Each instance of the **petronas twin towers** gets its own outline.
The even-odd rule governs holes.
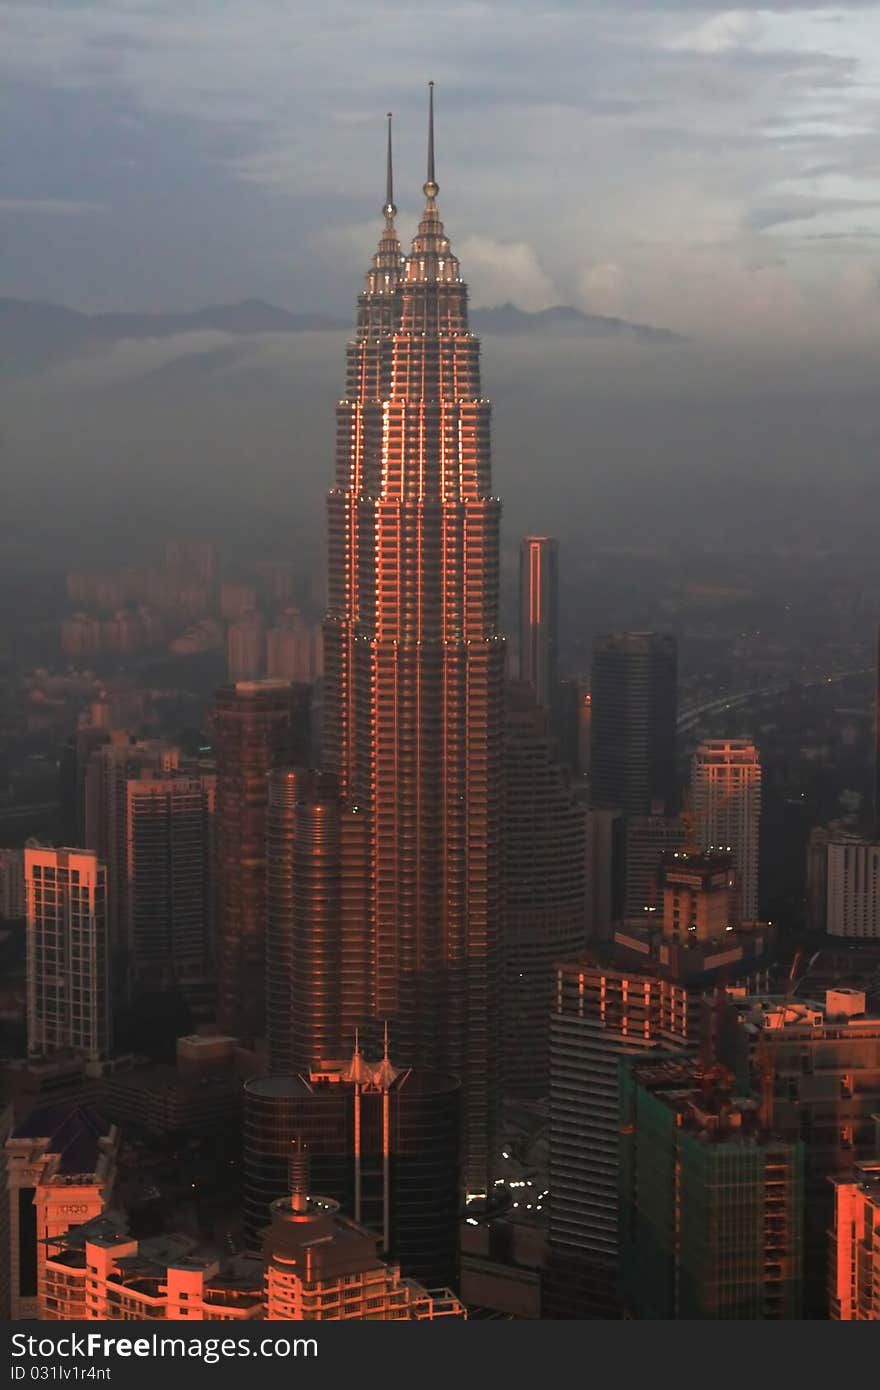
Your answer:
[[[336,481],[329,495],[329,606],[325,624],[324,767],[334,774],[346,818],[359,826],[345,841],[359,847],[341,862],[340,913],[345,926],[335,966],[352,997],[338,1002],[347,1023],[389,1020],[395,1056],[403,1062],[444,1068],[462,1077],[465,1100],[465,1183],[471,1193],[485,1193],[491,1180],[493,1116],[497,1087],[504,643],[499,631],[499,501],[491,492],[490,405],[481,395],[479,342],[468,330],[466,286],[438,213],[434,158],[432,88],[424,210],[409,255],[403,255],[395,228],[389,124],[385,225],[358,304],[356,337],[347,350],[346,394],[337,405]]]

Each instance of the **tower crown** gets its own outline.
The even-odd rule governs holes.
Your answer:
[[[387,128],[385,201],[381,209],[385,223],[372,264],[366,275],[365,292],[369,295],[392,296],[400,282],[404,259],[394,223],[397,211],[393,196],[392,124],[392,112],[386,114]]]
[[[435,174],[434,103],[434,81],[429,83],[427,178],[423,186],[426,203],[410,253],[406,260],[405,283],[461,283],[459,263],[452,251],[436,206],[436,199],[439,189]]]

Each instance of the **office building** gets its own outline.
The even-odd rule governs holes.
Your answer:
[[[677,691],[677,648],[673,637],[650,633],[623,633],[600,637],[594,642],[591,687],[591,781],[593,806],[620,808],[627,816],[674,815],[677,809],[675,754]]]
[[[215,776],[151,772],[127,783],[127,940],[132,975],[139,983],[178,985],[185,995],[198,987],[208,972],[213,930],[213,836]]]
[[[558,764],[548,708],[538,705],[530,684],[508,683],[506,694],[503,824],[504,902],[502,1026],[502,1083],[505,1090],[522,1095],[546,1095],[548,1083],[550,1010],[556,963],[579,955],[586,943],[587,915],[586,853],[586,811],[572,786],[570,774]]]
[[[121,991],[126,987],[130,965],[128,934],[129,924],[127,891],[128,879],[128,851],[127,798],[129,781],[148,771],[163,772],[173,771],[179,766],[180,752],[176,747],[159,740],[138,740],[124,730],[112,730],[108,741],[92,748],[86,767],[84,785],[85,846],[96,853],[107,869],[107,910],[112,972],[115,985]]]
[[[718,739],[701,742],[692,762],[691,795],[699,846],[705,850],[719,850],[733,854],[738,886],[738,910],[741,921],[756,921],[759,914],[759,835],[761,804],[761,765],[756,747],[746,739]]]
[[[461,1124],[461,1086],[456,1078],[435,1071],[393,1067],[388,1057],[369,1063],[359,1051],[346,1063],[329,1061],[309,1072],[253,1079],[245,1084],[244,1152],[244,1205],[246,1238],[256,1249],[272,1202],[285,1193],[290,1145],[296,1137],[308,1144],[315,1185],[379,1238],[381,1254],[399,1263],[405,1275],[431,1285],[457,1283],[457,1253],[460,1213],[459,1181]]]
[[[10,1317],[14,1320],[38,1318],[43,1295],[47,1241],[105,1211],[114,1190],[120,1143],[118,1132],[93,1106],[56,1105],[34,1110],[26,1119],[12,1126],[5,1143],[4,1231],[8,1237],[8,1249],[2,1253],[10,1274]]]
[[[432,116],[426,202],[409,257],[401,257],[390,190],[386,195],[385,228],[358,304],[357,335],[348,348],[345,394],[337,405],[337,470],[329,501],[329,600],[324,632],[324,764],[337,776],[341,795],[366,818],[369,845],[364,952],[369,1020],[388,1020],[401,1057],[459,1075],[464,1085],[466,1191],[485,1195],[497,1161],[493,1113],[498,1094],[498,1017],[501,911],[501,845],[504,645],[499,628],[499,501],[491,486],[490,405],[481,392],[478,339],[468,329],[466,286],[438,212]]]
[[[681,940],[671,918],[668,932],[615,931],[611,941],[589,949],[580,960],[557,969],[550,1038],[550,1123],[549,1127],[550,1259],[545,1279],[544,1317],[619,1316],[617,1273],[619,1258],[619,1064],[660,1046],[696,1051],[703,1035],[703,995],[733,982],[743,989],[766,988],[771,943],[765,931],[731,932],[699,942],[691,932]]]
[[[833,1186],[833,1219],[829,1278],[830,1316],[833,1320],[880,1321],[880,1158],[856,1165],[852,1174],[835,1178]]]
[[[95,854],[81,850],[32,848],[25,850],[25,871],[27,939],[27,1043],[29,1057],[43,1057],[71,1050],[96,1067],[110,1055],[111,1028],[110,965],[107,916],[107,873]]]
[[[721,1068],[707,1071],[695,1061],[662,1055],[621,1068],[621,1145],[620,1182],[621,1298],[626,1315],[640,1319],[721,1320],[788,1320],[800,1318],[803,1269],[803,1142],[787,1141],[773,1132],[771,1116],[754,1097],[737,1095],[732,1076]]]
[[[216,961],[218,978],[218,1020],[224,1031],[239,1036],[260,1036],[264,1020],[266,897],[266,814],[269,772],[278,765],[303,764],[308,757],[311,688],[284,681],[235,682],[218,690],[213,713],[213,736],[216,761],[215,858]]]
[[[624,926],[643,927],[659,922],[663,911],[661,876],[661,866],[666,855],[685,848],[688,836],[686,826],[680,817],[654,816],[634,816],[627,819],[625,831],[626,840],[624,858],[625,870],[623,920]]]
[[[519,679],[530,686],[539,705],[555,710],[558,696],[559,622],[558,545],[554,538],[540,536],[526,536],[520,546],[519,598]]]

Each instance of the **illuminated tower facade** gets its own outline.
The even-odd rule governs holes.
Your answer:
[[[522,540],[520,548],[519,603],[519,679],[531,685],[539,705],[552,708],[557,702],[559,621],[558,575],[558,547],[555,539],[541,536],[527,536]]]
[[[425,206],[409,256],[401,256],[389,177],[384,232],[358,304],[357,335],[348,348],[345,397],[338,403],[336,483],[329,496],[329,604],[325,627],[324,759],[348,804],[365,816],[369,840],[366,920],[367,1021],[389,1019],[396,1051],[410,1063],[429,1062],[463,1079],[465,1184],[473,1192],[487,1191],[492,1143],[491,1103],[496,1091],[504,640],[499,636],[499,501],[491,492],[489,403],[481,394],[478,339],[468,329],[467,291],[437,209],[431,117]]]
[[[705,740],[699,747],[692,761],[691,795],[700,847],[705,850],[719,850],[733,854],[739,893],[739,912],[743,921],[755,921],[758,917],[759,857],[759,832],[761,805],[761,766],[757,748],[746,739]]]

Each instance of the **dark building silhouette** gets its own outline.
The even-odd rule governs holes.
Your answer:
[[[244,1164],[244,1209],[246,1238],[256,1249],[272,1202],[287,1191],[287,1167],[292,1140],[301,1138],[309,1149],[315,1188],[338,1201],[344,1212],[378,1236],[383,1253],[400,1263],[403,1273],[432,1286],[456,1283],[460,1201],[459,1168],[461,1086],[454,1077],[428,1070],[394,1068],[387,1059],[369,1064],[358,1051],[349,1063],[327,1062],[324,1069],[287,1076],[256,1078],[245,1085]]]
[[[548,1083],[550,1006],[557,962],[575,957],[586,944],[587,918],[586,872],[587,830],[586,809],[578,799],[567,771],[556,760],[549,710],[536,704],[531,686],[521,683],[508,683],[506,704],[503,843],[504,849],[504,901],[502,1026],[503,1088],[522,1095],[545,1095]]]
[[[677,801],[675,754],[677,663],[676,643],[672,637],[651,633],[625,633],[599,637],[594,644],[591,692],[591,772],[593,805],[619,807],[627,816],[674,815]]]
[[[266,816],[269,772],[278,765],[304,763],[308,757],[311,687],[279,680],[245,681],[222,687],[217,693],[213,716],[213,735],[217,767],[215,822],[216,888],[216,957],[218,980],[218,1022],[225,1031],[242,1037],[261,1034],[264,1020],[266,905]]]
[[[409,257],[401,256],[389,186],[382,239],[359,300],[356,337],[348,348],[345,395],[337,406],[337,470],[328,505],[329,601],[325,624],[324,759],[350,809],[364,816],[368,841],[367,907],[363,928],[367,1021],[389,1019],[399,1053],[416,1065],[435,1065],[463,1079],[465,1115],[465,1184],[469,1193],[486,1194],[494,1175],[501,897],[501,822],[504,643],[499,630],[499,501],[491,486],[490,405],[481,392],[479,340],[468,329],[467,290],[438,212],[431,123],[426,202]]]

